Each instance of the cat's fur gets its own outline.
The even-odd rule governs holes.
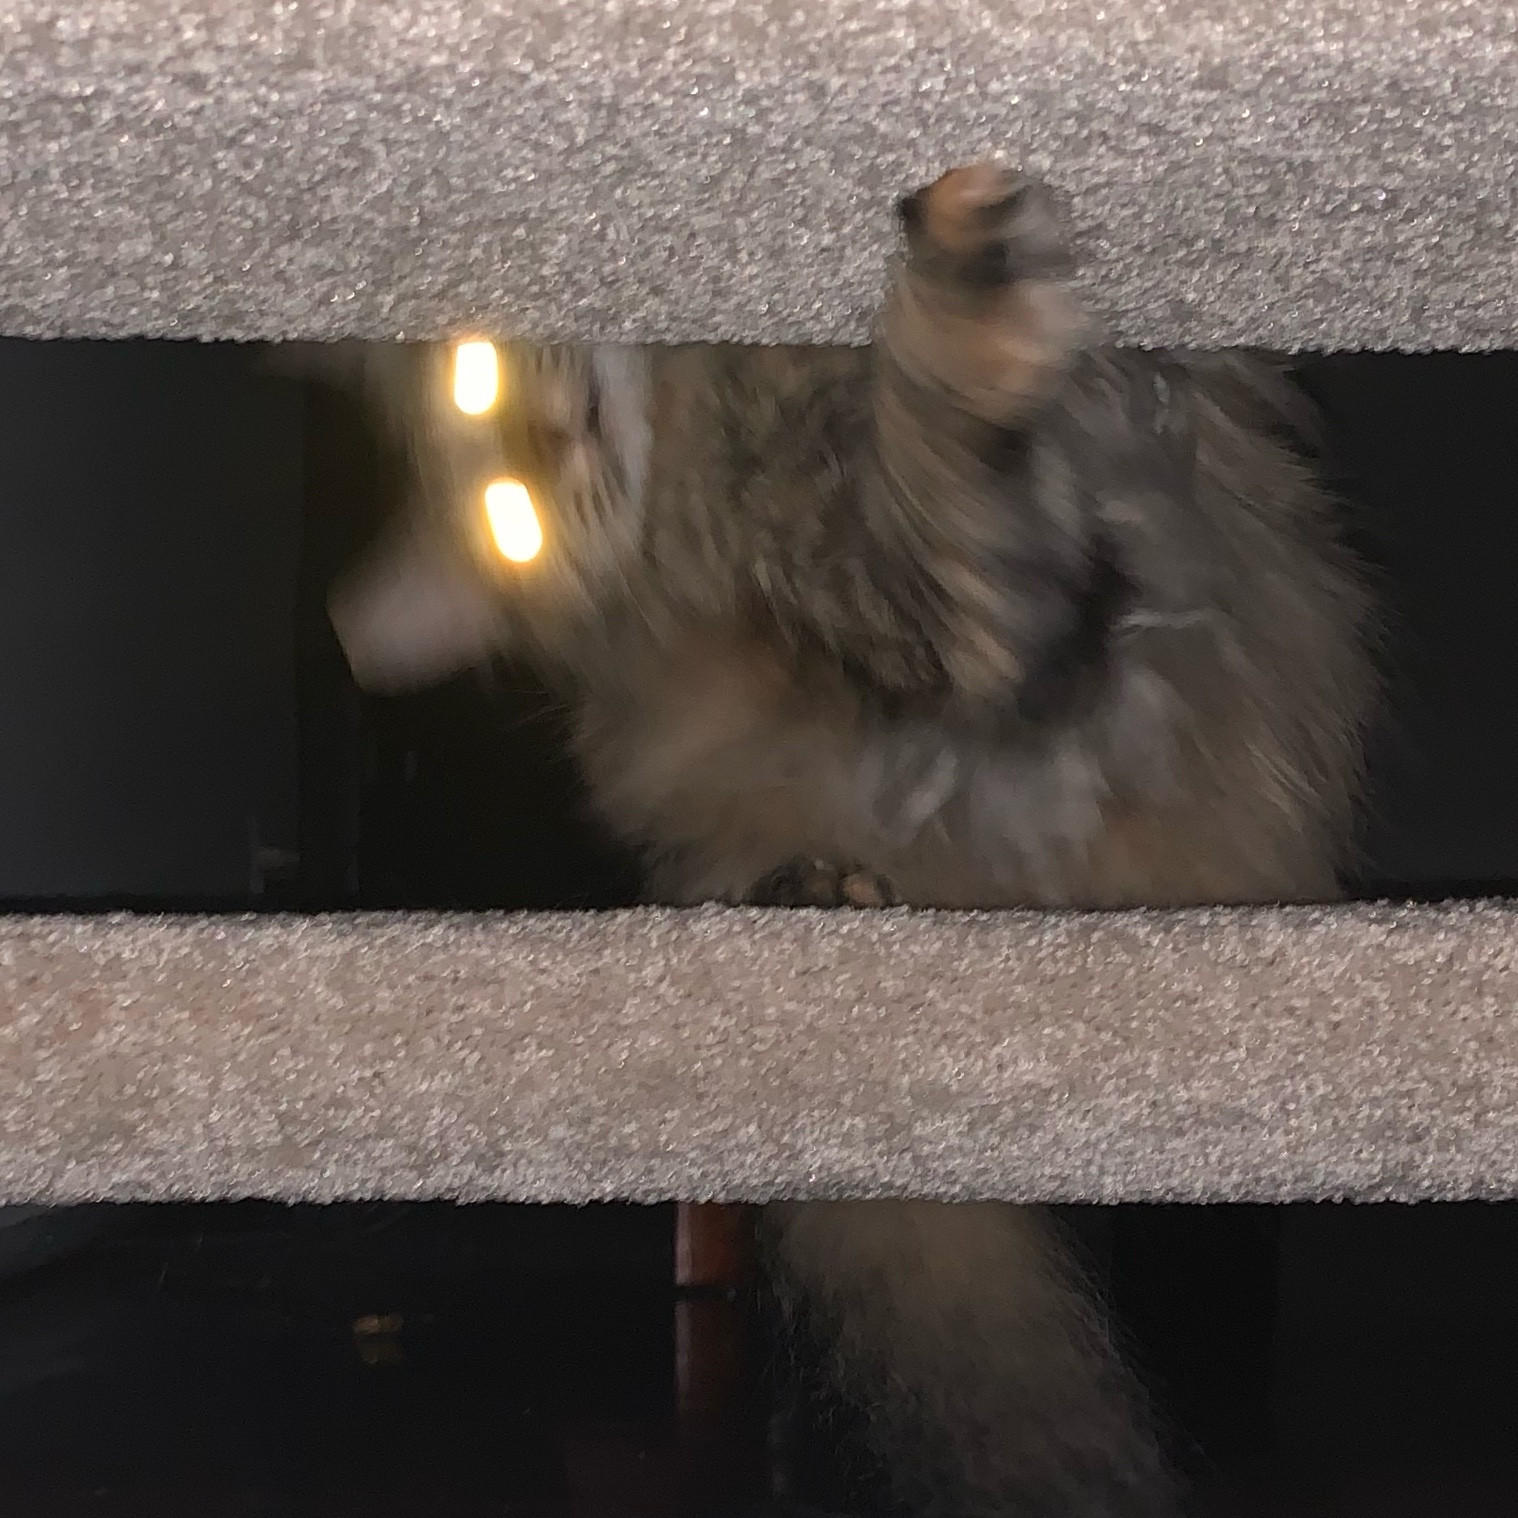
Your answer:
[[[1017,175],[982,166],[953,173],[901,203],[908,249],[872,350],[514,347],[501,424],[449,419],[432,352],[381,354],[377,395],[410,442],[418,514],[333,604],[357,673],[380,686],[424,679],[499,642],[536,659],[573,707],[576,753],[599,816],[645,855],[654,899],[1103,907],[1329,897],[1358,779],[1359,729],[1372,684],[1362,636],[1366,599],[1312,475],[1282,438],[1291,407],[1279,376],[1243,356],[1120,352],[1099,345],[1063,281],[1065,249],[1045,191]],[[871,1407],[874,1438],[900,1501],[924,1515],[1143,1515],[1169,1512],[1173,1498],[1141,1406],[1041,1215],[1024,1209],[871,1202],[770,1208],[766,1227],[776,1277],[832,1348],[842,1382]],[[479,488],[504,465],[533,483],[545,518],[546,550],[526,567],[493,560],[479,526]]]

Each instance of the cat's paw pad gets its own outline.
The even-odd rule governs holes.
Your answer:
[[[1040,182],[1020,172],[992,163],[984,162],[952,170],[899,202],[912,260],[923,272],[984,288],[993,288],[1023,278],[1054,277],[1070,270],[1071,252],[1050,191]]]
[[[749,897],[753,904],[762,906],[811,907],[835,907],[843,904],[842,885],[842,872],[824,860],[798,857],[777,868],[758,882]]]
[[[883,877],[868,871],[854,871],[844,875],[840,881],[841,894],[845,904],[856,908],[880,908],[896,905],[896,898],[890,882]]]
[[[836,866],[822,859],[798,858],[773,871],[758,883],[749,896],[754,905],[797,907],[882,907],[894,904],[895,897],[888,881],[868,871]]]

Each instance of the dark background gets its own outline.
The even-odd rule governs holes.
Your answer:
[[[417,698],[375,701],[354,692],[322,611],[327,582],[388,511],[394,471],[349,401],[269,374],[260,350],[213,344],[34,343],[0,340],[0,764],[0,902],[166,901],[232,905],[604,905],[630,895],[629,864],[580,824],[574,780],[558,753],[556,713],[526,670],[468,676]],[[1323,414],[1327,465],[1363,550],[1381,572],[1390,701],[1373,744],[1361,890],[1394,895],[1501,890],[1518,877],[1518,790],[1511,782],[1518,739],[1518,644],[1509,610],[1518,546],[1518,354],[1352,355],[1303,360],[1300,377]]]
[[[385,514],[394,469],[348,400],[267,373],[258,350],[194,345],[10,343],[0,353],[0,903],[14,907],[606,906],[630,898],[630,863],[578,819],[576,782],[557,749],[558,714],[525,670],[470,676],[413,699],[372,701],[354,691],[322,611],[327,581]],[[670,1210],[407,1206],[295,1208],[255,1204],[106,1210],[89,1216],[99,1231],[48,1263],[0,1270],[0,1512],[526,1514],[658,1511],[659,1430],[670,1418]],[[1127,1208],[1067,1211],[1131,1345],[1184,1436],[1176,1448],[1222,1514],[1477,1514],[1518,1512],[1518,1218],[1509,1204],[1431,1207]],[[1391,702],[1373,743],[1361,892],[1396,896],[1504,892],[1518,877],[1518,800],[1512,784],[1518,657],[1508,578],[1518,555],[1518,355],[1353,355],[1302,361],[1300,378],[1324,414],[1326,465],[1383,580]],[[405,1332],[371,1364],[352,1329],[362,1315],[399,1313]]]

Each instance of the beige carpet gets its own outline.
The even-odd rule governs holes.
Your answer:
[[[1515,334],[1513,124],[1518,118],[1518,48],[1510,6],[1482,0],[1194,0],[1163,6],[1132,0],[444,0],[311,0],[282,5],[191,0],[8,0],[0,14],[0,334],[438,337],[466,325],[536,336],[833,340],[862,337],[878,294],[894,195],[955,162],[1006,149],[1070,194],[1100,302],[1123,341],[1316,347],[1506,346]]]
[[[1100,915],[735,912],[288,918],[0,918],[0,1201],[189,1197],[748,1198],[840,1192],[1055,1199],[1398,1198],[1511,1195],[1518,1180],[1518,909],[1478,906],[1437,909],[1370,907]]]
[[[858,340],[879,293],[894,194],[954,162],[1006,148],[1069,194],[1097,298],[1119,340],[1298,347],[1500,347],[1514,340],[1518,48],[1508,7],[1467,0],[1201,0],[1182,5],[937,1],[386,0],[243,6],[212,0],[14,0],[0,7],[0,335],[422,338],[469,326],[536,336],[657,339]],[[750,1197],[846,1190],[1048,1198],[1411,1197],[1512,1194],[1518,1186],[1518,991],[1510,910],[1479,907],[1078,917],[739,914],[281,919],[0,919],[0,1201],[187,1196]]]

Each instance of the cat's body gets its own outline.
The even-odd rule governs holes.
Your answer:
[[[409,531],[410,571],[392,553],[335,604],[355,668],[379,684],[434,670],[498,637],[539,660],[573,709],[576,755],[600,818],[646,856],[654,899],[978,906],[1112,906],[1329,897],[1358,778],[1358,733],[1371,685],[1362,637],[1364,599],[1312,477],[1279,437],[1285,406],[1274,375],[1242,358],[1120,353],[1097,347],[1059,278],[1061,242],[1037,187],[990,169],[961,170],[903,204],[910,251],[873,349],[519,350],[499,454],[534,481],[546,515],[543,562],[488,569],[460,523],[489,459],[424,426],[413,449],[426,525]],[[786,1206],[768,1218],[775,1274],[840,1356],[841,1380],[874,1406],[879,1452],[909,1507],[943,1515],[1159,1514],[1173,1501],[1140,1406],[1038,1214],[1010,1208],[871,1203]],[[430,588],[458,610],[408,623],[388,616]],[[426,414],[427,401],[386,381],[402,419]],[[404,383],[436,381],[426,363]]]
[[[1362,667],[1341,632],[1358,618],[1358,592],[1335,551],[1318,496],[1297,460],[1257,430],[1271,420],[1239,361],[1089,353],[1066,384],[1075,406],[1035,429],[993,499],[957,542],[950,521],[870,521],[870,353],[678,350],[651,360],[656,425],[644,528],[655,573],[577,676],[577,755],[602,818],[649,854],[653,892],[662,901],[749,900],[771,873],[799,860],[879,877],[901,902],[943,906],[1174,904],[1329,896],[1347,811]],[[1173,426],[1194,454],[1174,457],[1154,440],[1154,426]]]

